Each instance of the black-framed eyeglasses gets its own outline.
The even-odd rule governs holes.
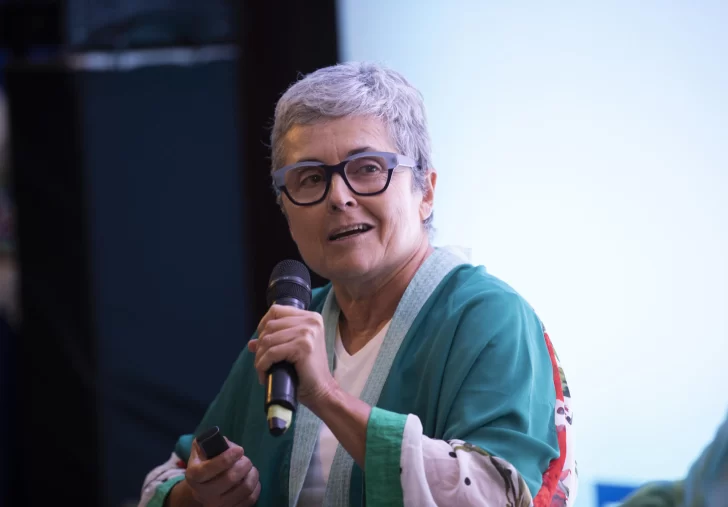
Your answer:
[[[324,200],[330,188],[333,174],[339,174],[352,192],[360,196],[371,196],[383,193],[389,187],[393,171],[400,166],[413,169],[418,166],[412,158],[395,153],[381,152],[363,152],[348,157],[337,165],[327,165],[314,161],[306,161],[282,167],[272,173],[273,183],[276,189],[283,192],[295,205],[304,206],[317,204]]]

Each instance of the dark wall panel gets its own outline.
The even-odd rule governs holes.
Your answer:
[[[269,275],[276,262],[285,258],[301,259],[296,248],[288,233],[287,224],[270,192],[270,157],[269,138],[276,102],[286,89],[302,75],[337,62],[336,1],[300,2],[289,0],[280,2],[245,2],[240,25],[243,51],[241,62],[242,71],[243,115],[245,119],[244,143],[247,148],[244,157],[246,187],[251,193],[246,196],[247,214],[250,218],[251,237],[262,240],[251,253],[251,262],[256,268],[252,274],[251,285],[255,293],[263,293],[268,282]],[[256,299],[255,315],[262,316],[266,309],[264,300]],[[314,275],[311,280],[316,287],[326,280]]]
[[[17,46],[13,64],[4,77],[10,95],[13,164],[18,225],[23,319],[19,337],[8,349],[15,355],[17,394],[4,396],[12,417],[13,435],[5,434],[14,473],[12,506],[55,505],[67,500],[76,506],[115,506],[137,498],[145,473],[168,457],[178,435],[194,429],[266,307],[264,295],[270,271],[282,259],[299,257],[270,189],[268,140],[275,102],[299,75],[337,62],[335,0],[307,3],[288,0],[280,2],[240,2],[238,59],[216,58],[186,60],[171,66],[162,59],[144,66],[124,53],[109,53],[91,66],[29,64],[22,51],[29,39]],[[53,472],[38,474],[38,467],[50,464]]]
[[[235,59],[208,63],[147,67],[121,71],[24,70],[8,74],[13,102],[13,133],[17,183],[24,318],[23,333],[23,369],[24,432],[52,438],[32,441],[25,469],[31,472],[35,453],[52,449],[54,455],[99,486],[99,495],[112,506],[138,495],[143,473],[167,458],[178,434],[193,431],[253,328],[248,288],[245,229],[241,212],[240,143],[237,114],[238,84]],[[48,496],[71,499],[79,489],[77,482],[52,473],[55,491],[32,488],[33,500],[42,503]]]

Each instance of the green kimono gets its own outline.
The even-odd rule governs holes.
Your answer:
[[[415,275],[398,306],[374,366],[360,398],[374,407],[368,424],[365,471],[360,469],[340,446],[336,452],[327,485],[325,505],[402,505],[403,492],[400,482],[400,450],[407,413],[419,417],[425,435],[436,440],[460,439],[514,465],[534,497],[540,491],[548,465],[560,455],[555,416],[554,368],[541,324],[533,310],[515,291],[480,267],[471,266],[447,251],[436,249]],[[264,389],[258,382],[252,355],[245,346],[221,390],[204,417],[198,430],[217,425],[230,440],[240,445],[260,472],[261,492],[257,506],[296,506],[322,422],[306,408],[300,405],[291,429],[277,439],[268,433],[264,407]],[[334,366],[334,347],[339,311],[331,285],[315,290],[310,309],[323,314],[331,370]],[[182,475],[160,484],[149,506],[161,506],[167,493]],[[181,436],[174,451],[182,460],[188,460],[193,435]]]

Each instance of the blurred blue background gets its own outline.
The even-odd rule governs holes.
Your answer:
[[[545,321],[572,388],[580,489],[577,506],[596,507],[598,484],[603,498],[614,497],[647,480],[680,478],[714,434],[728,407],[728,199],[728,30],[728,3],[719,0],[567,3],[450,1],[434,2],[370,0],[366,2],[339,0],[340,59],[381,61],[401,71],[424,94],[433,140],[435,166],[439,172],[435,209],[436,243],[470,247],[473,260],[509,282],[526,297]]]

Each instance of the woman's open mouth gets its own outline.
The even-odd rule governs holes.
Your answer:
[[[357,224],[349,226],[343,227],[334,230],[328,237],[329,241],[340,241],[346,239],[352,238],[363,235],[373,229],[373,226],[366,224]]]

